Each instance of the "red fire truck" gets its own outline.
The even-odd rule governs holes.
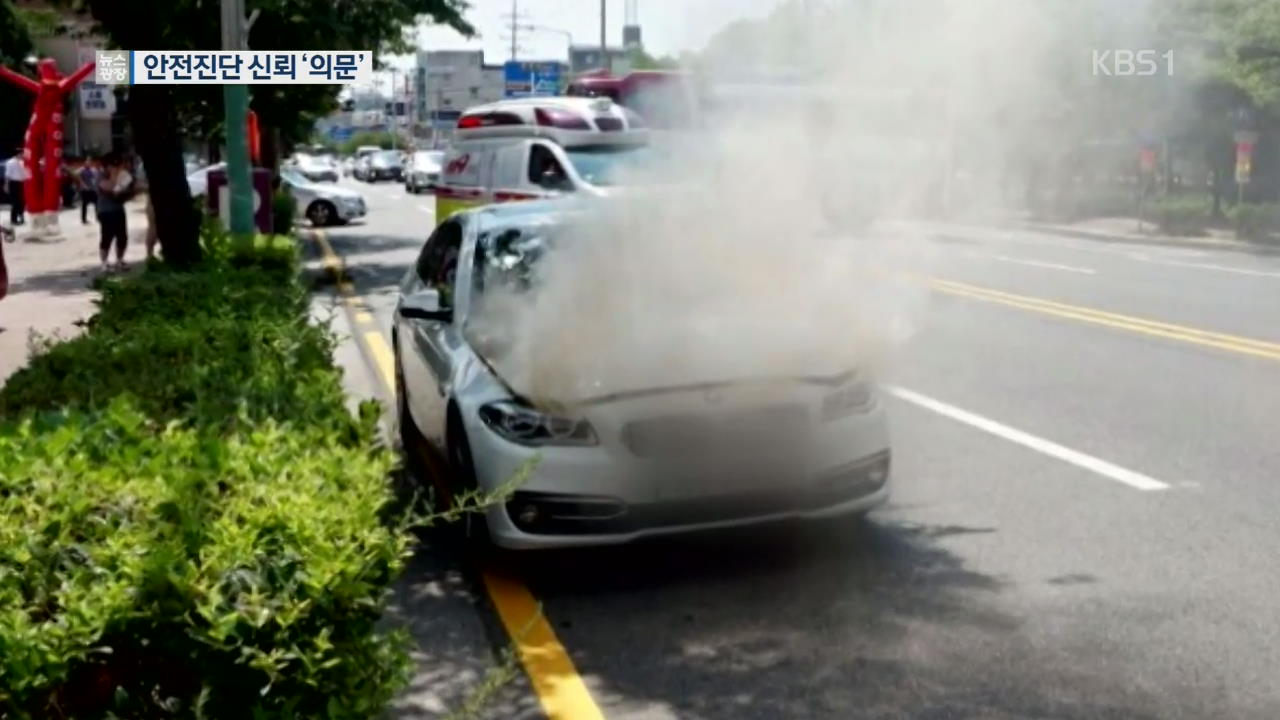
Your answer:
[[[637,113],[654,129],[679,129],[691,126],[696,116],[697,99],[690,73],[675,71],[634,71],[617,78],[602,69],[583,74],[569,84],[564,94],[571,96],[590,97],[605,96]]]

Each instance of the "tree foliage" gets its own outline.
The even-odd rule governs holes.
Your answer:
[[[28,93],[5,83],[0,83],[0,157],[8,156],[21,141],[29,119],[32,98]],[[0,0],[0,65],[15,69],[20,67],[24,58],[33,50],[26,17],[8,0]]]

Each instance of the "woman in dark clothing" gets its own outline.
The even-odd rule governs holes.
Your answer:
[[[125,270],[124,255],[127,246],[128,236],[125,208],[133,183],[132,175],[124,168],[122,160],[117,155],[108,155],[103,161],[103,174],[98,184],[97,217],[100,227],[100,259],[104,273],[109,269],[108,258],[112,245],[115,244],[116,270]]]

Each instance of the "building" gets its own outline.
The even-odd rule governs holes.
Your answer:
[[[570,72],[576,75],[585,72],[600,69],[604,66],[602,53],[599,45],[572,45],[569,51],[569,60]],[[610,47],[608,51],[612,72],[616,75],[622,75],[630,71],[630,60],[631,50],[626,48]]]
[[[484,63],[483,51],[418,51],[413,96],[414,125],[419,134],[432,134],[432,131],[447,131],[452,129],[462,111],[474,105],[501,100],[504,95],[504,66]]]

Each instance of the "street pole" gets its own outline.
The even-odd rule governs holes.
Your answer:
[[[390,70],[391,76],[391,91],[390,95],[391,99],[390,111],[388,114],[388,125],[390,129],[391,143],[391,150],[396,149],[396,138],[398,131],[396,109],[396,93],[398,70],[393,66]]]
[[[236,235],[247,235],[254,233],[254,218],[252,177],[250,168],[247,135],[247,116],[249,108],[248,88],[244,85],[224,85],[224,118],[227,155],[226,162],[229,191],[229,230]],[[223,50],[247,50],[247,28],[244,12],[244,0],[221,0],[221,21]]]
[[[602,56],[602,68],[611,75],[612,67],[611,59],[608,52],[607,41],[607,0],[601,0],[600,5],[600,45]]]

